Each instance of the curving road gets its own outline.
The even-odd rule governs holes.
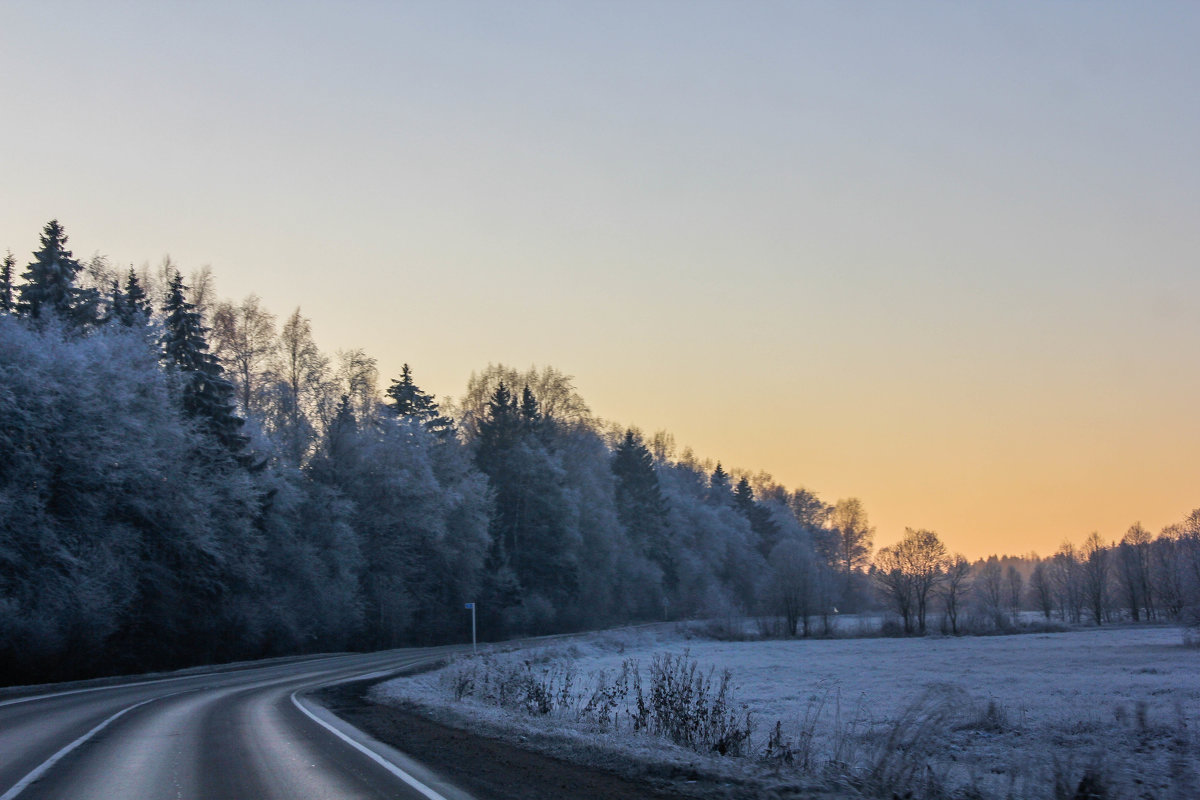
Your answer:
[[[323,798],[407,798],[414,800],[470,800],[469,796],[398,753],[339,720],[303,693],[319,687],[388,673],[440,660],[455,647],[332,656],[237,669],[129,682],[0,700],[0,800],[160,798],[167,800],[249,800]]]

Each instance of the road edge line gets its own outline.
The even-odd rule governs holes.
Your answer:
[[[374,751],[360,743],[319,717],[304,706],[299,700],[297,695],[301,690],[291,692],[290,698],[295,707],[312,720],[320,725],[346,743],[365,755],[403,781],[408,785],[430,800],[448,800],[445,796],[436,791]],[[0,797],[0,800],[8,800],[8,797]]]
[[[161,698],[153,697],[127,707],[104,720],[86,733],[61,749],[29,773],[0,796],[0,800],[11,800],[16,797],[33,783],[40,778],[56,763],[75,749],[86,742],[114,721],[130,711]]]

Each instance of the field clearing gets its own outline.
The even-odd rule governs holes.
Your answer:
[[[857,639],[727,642],[689,640],[681,633],[609,633],[498,657],[519,660],[531,674],[549,675],[569,664],[585,683],[594,686],[603,670],[610,681],[631,658],[644,676],[656,654],[687,652],[704,669],[731,670],[738,703],[747,706],[755,725],[750,758],[739,759],[782,778],[792,774],[828,786],[831,780],[848,790],[866,790],[857,778],[871,774],[920,796],[1054,797],[1056,779],[1075,786],[1089,770],[1107,782],[1113,797],[1200,798],[1196,777],[1200,764],[1195,732],[1200,728],[1200,650],[1182,647],[1179,629],[1164,627],[1121,627],[1013,636],[911,639]],[[652,736],[591,731],[564,707],[539,718],[499,711],[470,696],[455,702],[450,685],[471,659],[429,675],[389,682],[381,694],[486,715],[493,725],[511,716],[513,725],[561,731],[574,738],[590,736],[598,747],[636,747],[636,757],[644,758]],[[769,762],[761,757],[778,720],[782,739]],[[681,758],[680,747],[660,746],[660,758]]]

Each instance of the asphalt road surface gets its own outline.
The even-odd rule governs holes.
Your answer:
[[[415,800],[470,800],[470,796],[391,748],[339,720],[305,693],[320,687],[438,662],[451,648],[331,656],[153,679],[131,679],[108,686],[65,689],[22,697],[0,698],[0,800],[49,798],[79,800],[159,799],[164,800],[301,800],[308,798],[408,798]]]

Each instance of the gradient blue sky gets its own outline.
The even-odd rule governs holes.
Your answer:
[[[119,263],[157,262],[167,252],[186,270],[211,264],[220,295],[237,299],[255,291],[281,317],[300,305],[325,349],[366,347],[389,379],[406,360],[426,390],[457,397],[471,372],[491,362],[551,364],[572,375],[597,415],[650,430],[666,428],[701,454],[813,489],[826,499],[861,496],[884,544],[910,526],[931,528],[964,553],[1051,551],[1065,538],[1118,537],[1138,519],[1154,531],[1200,505],[1195,455],[1200,449],[1200,269],[1200,6],[1189,3],[99,3],[5,2],[0,11],[0,241],[24,262],[49,217],[63,221],[78,256],[100,251]]]

